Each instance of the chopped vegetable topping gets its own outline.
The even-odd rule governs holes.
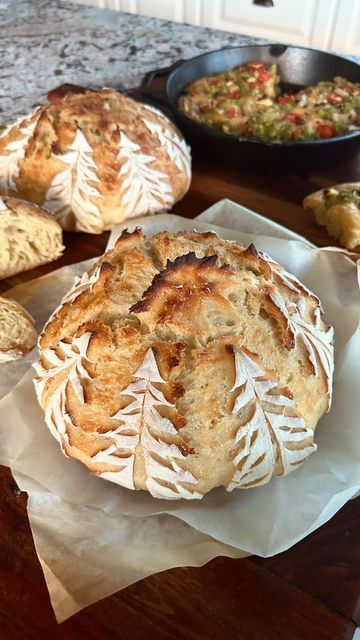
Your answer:
[[[286,104],[292,101],[293,100],[293,96],[284,94],[286,95],[280,96],[279,96],[277,100],[278,104]]]
[[[279,78],[275,64],[267,68],[261,61],[254,61],[216,75],[199,79],[186,88],[186,93],[180,98],[179,107],[189,117],[208,126],[232,135],[239,135],[277,143],[292,141],[300,142],[308,140],[325,139],[343,135],[360,128],[360,83],[353,83],[337,76],[333,81],[323,81],[292,94],[279,95]]]
[[[291,112],[284,114],[284,119],[285,119],[295,124],[299,124],[303,123],[303,118],[297,114]]]
[[[321,138],[327,138],[334,137],[336,134],[336,129],[334,125],[332,124],[318,124],[316,128],[317,135]]]

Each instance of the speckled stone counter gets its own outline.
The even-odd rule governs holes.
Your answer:
[[[263,40],[215,30],[86,6],[60,0],[0,0],[0,24],[1,28],[0,51],[0,123],[7,123],[29,112],[37,103],[45,101],[47,91],[65,82],[96,87],[106,86],[123,89],[137,86],[143,76],[148,70],[167,66],[180,59],[186,59],[207,51],[223,47],[266,42]]]
[[[45,100],[47,91],[62,83],[67,82],[88,86],[130,88],[138,85],[143,75],[152,68],[166,66],[182,58],[186,59],[206,51],[223,47],[264,41],[248,37],[151,18],[55,0],[0,0],[0,22],[2,36],[0,42],[0,122],[9,122],[32,109],[34,105]]]

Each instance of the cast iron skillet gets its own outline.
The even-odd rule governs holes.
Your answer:
[[[196,152],[235,166],[264,169],[293,169],[306,171],[311,168],[337,163],[348,158],[360,149],[360,130],[336,138],[302,142],[293,142],[277,144],[245,139],[215,131],[190,119],[177,108],[178,100],[188,84],[204,76],[218,73],[248,62],[260,60],[266,64],[277,63],[280,73],[282,91],[293,92],[323,80],[329,80],[338,75],[354,82],[360,82],[360,65],[335,55],[307,48],[273,44],[274,45],[247,46],[222,49],[203,54],[185,62],[181,61],[171,67],[151,71],[144,76],[141,85],[142,94],[156,101],[166,102],[170,107],[178,125]],[[168,75],[163,91],[154,90],[153,86],[157,76]]]

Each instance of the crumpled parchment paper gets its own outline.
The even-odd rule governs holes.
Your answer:
[[[30,364],[36,357],[36,349],[26,360],[2,366],[0,375],[0,455],[0,463],[10,466],[21,489],[29,493],[28,512],[37,551],[44,573],[56,617],[59,622],[92,603],[144,577],[171,567],[187,565],[199,566],[217,555],[240,557],[250,554],[270,556],[288,548],[332,517],[360,488],[360,396],[357,382],[360,369],[359,288],[355,264],[341,252],[330,249],[318,249],[287,230],[228,201],[222,201],[200,216],[201,220],[189,220],[166,214],[121,225],[112,232],[110,243],[126,227],[131,228],[141,225],[148,234],[164,229],[176,230],[186,228],[213,229],[225,238],[254,244],[269,254],[297,276],[321,298],[325,312],[324,320],[336,327],[334,399],[331,413],[322,418],[316,431],[317,452],[299,469],[285,478],[275,478],[263,487],[229,493],[222,489],[214,490],[201,501],[158,501],[146,493],[129,491],[92,475],[77,461],[65,458],[44,424],[43,414],[35,399]],[[89,267],[90,261],[56,271],[42,278],[15,288],[7,294],[25,305],[35,317],[40,328],[72,283],[73,278]],[[227,229],[206,222],[207,215],[212,222],[228,225]],[[242,215],[246,232],[240,231]],[[16,387],[7,393],[20,378]]]

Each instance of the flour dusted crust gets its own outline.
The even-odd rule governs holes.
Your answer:
[[[273,475],[284,475],[295,469],[316,449],[313,433],[319,418],[330,408],[333,367],[333,330],[322,322],[320,301],[306,287],[268,256],[257,251],[253,245],[247,248],[221,239],[214,233],[161,232],[147,239],[138,228],[134,233],[123,232],[112,251],[105,254],[88,274],[79,279],[48,322],[39,340],[40,355],[35,385],[39,401],[45,412],[46,423],[66,454],[83,462],[92,473],[130,489],[145,489],[158,499],[200,498],[216,486],[223,486],[227,489],[254,487],[268,482]]]
[[[360,248],[360,182],[355,183],[345,183],[336,185],[330,188],[320,190],[309,195],[304,199],[303,206],[314,213],[316,220],[319,225],[325,226],[329,235],[339,240],[342,245],[349,249]]]
[[[49,94],[50,102],[48,106],[38,108],[29,116],[6,128],[0,136],[0,191],[2,195],[18,195],[52,211],[64,229],[100,233],[125,219],[171,208],[188,190],[191,174],[190,151],[179,131],[160,111],[110,90],[92,91],[70,86],[67,90],[54,91]]]
[[[52,214],[29,202],[13,197],[0,198],[0,279],[6,278],[21,272],[41,266],[59,258],[64,248],[62,244],[62,229]]]

